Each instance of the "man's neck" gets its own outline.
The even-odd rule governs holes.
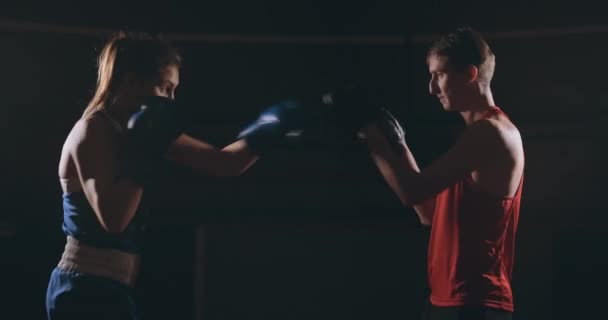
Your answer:
[[[483,118],[486,112],[496,105],[495,104],[491,91],[489,89],[484,92],[478,95],[470,101],[469,105],[465,108],[460,113],[464,120],[467,126]]]

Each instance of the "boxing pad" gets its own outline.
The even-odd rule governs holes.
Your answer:
[[[369,86],[368,87],[356,84],[350,84],[324,94],[321,99],[325,116],[329,125],[333,125],[339,133],[349,138],[355,138],[358,132],[367,125],[377,120],[380,116],[381,101],[380,89]]]

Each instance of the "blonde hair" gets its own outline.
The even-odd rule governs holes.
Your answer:
[[[177,49],[160,37],[144,33],[127,33],[121,31],[111,36],[104,46],[99,55],[97,63],[98,70],[95,93],[82,114],[83,119],[98,110],[106,108],[111,103],[116,93],[115,90],[127,73],[132,73],[141,77],[157,77],[162,68],[169,65],[181,66],[181,57]]]

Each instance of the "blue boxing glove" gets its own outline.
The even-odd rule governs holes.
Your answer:
[[[157,176],[157,172],[163,164],[165,154],[170,145],[180,134],[184,132],[186,120],[184,110],[171,99],[159,96],[151,96],[142,104],[140,110],[131,116],[128,122],[127,131],[127,153],[129,157],[129,170],[133,178],[143,184],[149,183],[153,177]]]
[[[165,153],[168,147],[185,129],[185,120],[182,108],[169,98],[158,96],[152,96],[147,98],[140,108],[140,110],[131,116],[128,123],[128,134],[130,143],[132,147],[150,156],[154,155],[159,156]]]
[[[286,100],[270,107],[261,112],[257,119],[240,131],[237,139],[244,139],[247,143],[249,148],[256,154],[261,155],[287,147],[296,144],[301,141],[305,130],[313,126],[320,121],[319,115],[314,113],[319,109],[306,106],[300,101],[292,100]]]

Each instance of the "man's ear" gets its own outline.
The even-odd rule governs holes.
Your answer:
[[[477,80],[478,75],[478,71],[479,71],[477,67],[473,65],[469,65],[466,70],[465,72],[466,72],[468,82],[473,82]]]

